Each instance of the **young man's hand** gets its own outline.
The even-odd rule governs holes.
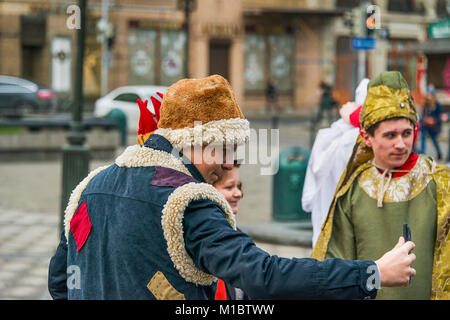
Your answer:
[[[411,264],[415,261],[416,257],[413,253],[409,253],[415,248],[415,244],[413,242],[409,241],[405,243],[405,239],[402,236],[394,248],[386,253],[379,259],[375,263],[377,264],[380,274],[381,287],[389,287],[408,286],[410,277],[416,275],[416,270],[411,267]]]
[[[341,107],[339,110],[339,112],[341,117],[346,123],[351,124],[350,120],[350,116],[358,107],[358,106],[355,102],[351,101],[350,101],[341,106]]]

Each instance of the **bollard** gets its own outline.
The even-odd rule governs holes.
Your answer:
[[[301,202],[303,187],[306,175],[307,166],[310,154],[308,150],[300,147],[290,147],[281,152],[279,156],[279,169],[273,178],[273,188],[272,209],[273,219],[279,221],[306,220],[310,220],[310,214],[303,211],[301,204]]]
[[[127,119],[126,114],[122,111],[118,109],[114,109],[110,111],[106,117],[115,121],[117,125],[117,128],[120,134],[121,138],[121,146],[126,146],[127,144]]]

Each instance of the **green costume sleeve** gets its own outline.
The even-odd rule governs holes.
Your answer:
[[[326,254],[326,258],[338,258],[352,260],[356,260],[356,255],[355,238],[352,221],[351,220],[351,188],[346,194],[337,201],[333,219],[332,232],[328,245],[328,249]]]

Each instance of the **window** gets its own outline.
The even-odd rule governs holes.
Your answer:
[[[292,88],[292,76],[293,64],[292,64],[294,53],[294,43],[292,37],[288,36],[272,35],[268,37],[270,48],[269,52],[270,70],[270,74],[269,78],[274,82],[274,84],[278,91],[290,91]]]
[[[17,89],[19,88],[18,86],[7,83],[0,83],[0,91],[1,93],[5,93],[18,92]]]
[[[246,35],[245,40],[245,46],[244,50],[245,58],[245,69],[244,73],[245,81],[245,90],[259,90],[263,91],[265,88],[265,67],[266,43],[263,35],[255,35]]]
[[[427,81],[435,86],[435,88],[440,89],[450,90],[450,56],[446,54],[434,54],[428,61]]]
[[[13,93],[31,93],[34,91],[28,87],[23,86],[15,84],[9,83],[2,83],[0,85],[2,89],[2,92]]]
[[[267,81],[271,80],[279,92],[288,92],[292,91],[292,79],[294,52],[294,41],[293,36],[284,34],[254,34],[250,33],[245,35],[245,47],[244,51],[245,57],[245,67],[244,74],[246,91],[265,91]]]
[[[413,0],[389,0],[388,5],[388,9],[389,11],[400,12],[411,12],[413,9]]]
[[[169,86],[184,77],[185,51],[186,39],[184,31],[172,30],[135,29],[130,29],[128,40],[129,48],[129,83],[138,85],[142,84],[149,85],[160,85]]]
[[[161,51],[161,67],[160,80],[159,84],[169,86],[180,79],[184,78],[185,50],[186,37],[184,32],[171,30],[169,31],[160,31]]]
[[[358,61],[357,56],[357,51],[352,48],[352,38],[343,36],[342,36],[337,39],[336,48],[335,64],[336,68],[334,89],[333,94],[338,101],[340,105],[354,99],[354,94],[356,87]]]
[[[119,95],[115,98],[113,99],[116,101],[120,101],[127,102],[136,103],[137,99],[139,99],[141,98],[137,95],[133,93],[124,93]]]
[[[436,5],[436,12],[437,16],[441,18],[448,17],[450,16],[450,2],[446,0],[437,0]]]
[[[425,7],[423,1],[417,0],[389,0],[388,5],[388,10],[392,12],[409,13],[413,12],[414,13],[421,13],[421,14],[425,13]]]
[[[347,9],[353,8],[359,5],[360,3],[360,1],[358,0],[337,0],[336,3],[336,7],[341,8],[349,8]]]
[[[409,85],[411,90],[415,90],[416,86],[416,58],[409,49],[414,45],[415,45],[416,41],[412,40],[404,40],[398,39],[396,40],[391,40],[389,44],[388,59],[388,70],[397,71],[401,72],[407,81]]]

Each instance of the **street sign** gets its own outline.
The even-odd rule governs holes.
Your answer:
[[[450,36],[450,18],[448,18],[438,22],[430,24],[429,27],[429,32],[430,38],[449,38]]]
[[[376,39],[374,38],[367,38],[356,37],[352,38],[352,48],[356,50],[371,50],[375,49],[376,45]]]

